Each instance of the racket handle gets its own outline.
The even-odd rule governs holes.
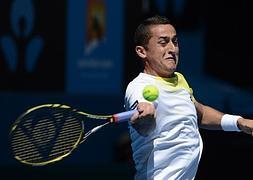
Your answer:
[[[113,115],[113,118],[114,122],[119,123],[117,122],[122,122],[127,121],[131,118],[134,113],[139,112],[136,110],[129,110],[131,111],[127,111],[119,113]]]

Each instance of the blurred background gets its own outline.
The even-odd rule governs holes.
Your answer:
[[[142,70],[141,65],[135,54],[133,44],[133,36],[135,28],[144,18],[157,14],[167,16],[175,25],[179,37],[180,49],[180,60],[178,70],[183,73],[194,91],[195,98],[201,102],[216,108],[226,113],[239,114],[245,117],[253,118],[253,85],[251,47],[252,32],[251,27],[252,7],[249,0],[233,1],[211,0],[79,0],[0,0],[0,178],[49,179],[57,178],[66,179],[133,179],[134,172],[127,123],[117,124],[106,127],[92,136],[71,155],[62,161],[46,167],[30,167],[22,165],[11,157],[8,140],[8,135],[12,124],[19,115],[30,107],[46,103],[63,103],[91,113],[100,114],[109,114],[124,111],[124,94],[127,84]],[[203,154],[196,179],[253,179],[250,166],[252,161],[253,139],[248,135],[218,131],[201,130],[204,143]]]

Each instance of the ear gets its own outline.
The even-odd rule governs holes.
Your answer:
[[[135,49],[136,52],[139,57],[143,59],[146,58],[146,51],[144,47],[142,46],[136,46]]]

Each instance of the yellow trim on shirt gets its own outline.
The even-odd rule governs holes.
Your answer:
[[[178,72],[174,72],[175,76],[170,78],[166,78],[158,77],[157,78],[158,83],[170,91],[173,92],[177,91],[181,89],[184,89],[189,92],[192,97],[193,97],[193,92],[192,88],[190,88],[187,82],[182,74]]]

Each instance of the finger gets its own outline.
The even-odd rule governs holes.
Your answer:
[[[134,113],[130,119],[131,124],[132,123],[135,123],[136,121],[139,117],[139,112],[135,112],[137,113]]]
[[[138,113],[142,113],[146,108],[145,104],[141,103],[139,105],[138,103],[137,110],[140,112]]]

